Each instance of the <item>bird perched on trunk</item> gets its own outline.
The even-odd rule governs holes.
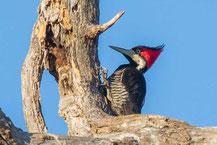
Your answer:
[[[121,53],[128,59],[130,63],[119,66],[111,76],[107,79],[107,72],[106,72],[101,68],[102,77],[103,79],[103,83],[106,89],[105,89],[107,101],[111,108],[113,114],[116,115],[121,115],[136,114],[141,113],[141,110],[144,103],[146,91],[146,84],[145,79],[143,75],[153,64],[163,50],[164,45],[161,45],[156,47],[138,46],[133,48],[129,50],[113,46],[109,46],[113,49]]]

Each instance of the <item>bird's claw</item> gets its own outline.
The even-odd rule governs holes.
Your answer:
[[[104,79],[107,79],[108,69],[106,67],[102,66],[103,67],[98,67],[98,69],[99,69],[102,76],[103,81],[104,83]]]
[[[102,77],[103,84],[106,85],[108,84],[107,77],[107,75],[108,71],[106,67],[102,66],[103,67],[99,67],[100,72]]]
[[[100,72],[102,77],[103,84],[101,85],[105,86],[106,90],[106,95],[107,93],[105,101],[107,105],[109,100],[111,102],[112,102],[112,98],[109,96],[111,95],[110,90],[109,84],[107,79],[108,69],[106,67],[102,66],[103,67],[99,67]]]

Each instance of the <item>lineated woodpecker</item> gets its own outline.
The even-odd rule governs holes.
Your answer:
[[[120,115],[137,114],[141,113],[141,110],[144,103],[146,91],[146,83],[145,79],[143,75],[153,64],[163,50],[164,45],[161,45],[156,47],[138,46],[133,48],[129,50],[113,46],[109,46],[113,49],[121,53],[128,59],[130,63],[128,64],[124,64],[118,67],[112,75],[107,79],[106,78],[105,73],[103,76],[103,81],[104,85],[106,88],[104,92],[106,96],[108,104],[109,104],[114,115]],[[101,67],[101,70],[102,74],[107,72],[105,72]]]

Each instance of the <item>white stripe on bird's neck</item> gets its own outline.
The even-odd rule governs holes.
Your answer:
[[[134,54],[132,58],[132,59],[137,65],[136,69],[139,70],[140,70],[144,69],[146,65],[146,61],[140,56],[138,54]]]

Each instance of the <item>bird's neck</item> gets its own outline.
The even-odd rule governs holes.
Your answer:
[[[128,67],[132,67],[136,69],[134,70],[136,70],[143,74],[144,73],[147,71],[147,67],[142,65],[139,66],[138,64],[134,62],[130,62],[127,66]]]
[[[147,71],[147,67],[145,58],[142,57],[138,55],[135,55],[135,56],[131,58],[132,57],[124,56],[129,60],[130,64],[129,65],[136,68],[137,70],[143,73],[146,71]]]

